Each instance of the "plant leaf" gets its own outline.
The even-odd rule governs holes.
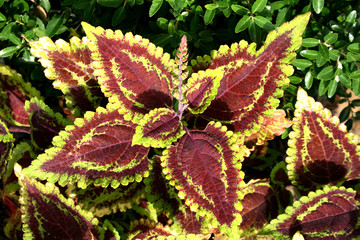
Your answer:
[[[163,49],[156,46],[138,35],[134,36],[130,33],[123,35],[121,31],[105,30],[99,27],[96,28],[84,22],[83,27],[87,35],[90,40],[89,47],[92,52],[95,70],[93,75],[97,76],[105,96],[109,97],[110,103],[118,104],[120,108],[124,108],[131,111],[136,115],[141,115],[147,113],[152,109],[172,106],[172,97],[171,93],[174,89],[171,72],[175,65],[174,61],[170,59],[170,54],[163,53]]]
[[[40,149],[44,149],[48,147],[51,143],[51,139],[59,133],[59,131],[64,129],[66,125],[73,124],[69,119],[65,119],[60,113],[54,113],[53,110],[42,101],[35,97],[30,100],[25,102],[25,110],[30,114],[29,119],[30,124],[31,128],[31,134],[32,144],[36,147]]]
[[[30,42],[31,52],[34,56],[38,57],[43,67],[46,68],[45,73],[46,77],[54,80],[53,84],[54,88],[61,90],[66,97],[68,106],[73,110],[75,116],[81,116],[87,111],[93,111],[104,102],[104,96],[100,89],[100,87],[93,73],[93,62],[91,58],[91,53],[88,47],[88,39],[84,38],[82,40],[76,37],[71,38],[69,43],[62,40],[58,40],[54,43],[49,37],[44,37],[36,41]]]
[[[325,186],[323,190],[318,190],[315,192],[310,192],[307,196],[301,197],[299,201],[294,202],[293,206],[289,206],[285,211],[285,214],[280,215],[267,226],[266,229],[276,231],[273,235],[290,238],[298,231],[303,235],[305,239],[325,239],[329,238],[344,239],[355,239],[354,237],[359,236],[359,211],[357,207],[359,203],[355,198],[356,192],[351,189],[346,189],[343,187],[338,188],[334,186],[333,187]]]
[[[304,189],[308,189],[314,186],[342,181],[346,181],[359,178],[360,168],[360,148],[357,144],[357,140],[351,133],[347,133],[345,125],[340,125],[338,117],[331,117],[331,113],[328,109],[324,109],[321,103],[317,102],[312,98],[307,96],[307,92],[299,88],[296,106],[293,128],[294,131],[289,134],[289,139],[286,162],[288,163],[289,177],[292,183]]]
[[[53,139],[53,143],[54,147],[46,150],[44,154],[39,155],[37,160],[33,161],[31,166],[23,170],[28,176],[46,179],[50,182],[54,182],[59,181],[60,185],[77,182],[80,188],[84,188],[92,182],[96,185],[101,185],[106,188],[111,182],[111,186],[115,188],[120,184],[125,185],[135,180],[140,181],[143,176],[148,174],[150,163],[147,157],[149,149],[142,146],[131,146],[132,137],[135,131],[135,126],[132,122],[124,120],[124,115],[120,114],[118,110],[98,108],[96,112],[86,112],[84,119],[77,118],[74,126],[68,126]]]
[[[257,179],[259,180],[252,180],[248,183],[247,183],[243,189],[244,197],[242,203],[243,208],[241,212],[242,220],[240,227],[242,230],[249,228],[258,229],[262,228],[265,223],[267,222],[270,215],[270,207],[271,207],[269,199],[275,193],[267,180],[263,180]]]
[[[6,170],[6,168],[14,143],[15,140],[13,136],[9,131],[6,125],[0,119],[0,176],[4,176],[2,175]]]
[[[72,198],[77,200],[77,204],[84,210],[91,212],[98,217],[102,217],[118,211],[124,212],[128,209],[131,209],[133,205],[138,205],[142,196],[144,193],[144,185],[137,182],[133,182],[126,186],[120,186],[115,189],[111,187],[104,188],[100,186],[89,186],[85,189],[81,189],[77,188],[76,189],[74,185],[70,185],[66,192]]]
[[[22,174],[19,164],[15,169],[16,174],[19,179],[19,184],[21,185],[20,198],[24,236],[24,239],[46,239],[50,236],[56,239],[96,239],[97,233],[95,226],[98,224],[98,220],[92,216],[91,212],[86,212],[79,207],[74,205],[74,203],[71,199],[67,199],[61,195],[59,189],[54,185],[50,183],[44,185],[38,182],[34,179],[31,179]]]
[[[179,118],[177,114],[174,110],[166,108],[159,108],[152,110],[141,119],[136,129],[132,142],[133,145],[142,145],[146,147],[150,147],[161,148],[169,146],[183,135],[184,135],[185,131],[183,128],[183,125]]]
[[[238,146],[242,142],[237,135],[229,131],[219,123],[210,122],[204,130],[191,130],[180,139],[177,145],[165,150],[162,159],[163,172],[167,175],[166,178],[170,180],[170,184],[175,186],[179,191],[179,198],[186,199],[185,203],[190,206],[191,210],[196,212],[205,218],[205,222],[214,226],[220,225],[223,230],[237,226],[240,222],[239,215],[241,208],[240,202],[243,174],[240,170],[242,157],[249,154],[248,149],[244,146]]]
[[[286,128],[290,127],[292,125],[292,121],[291,121],[286,118],[286,114],[284,110],[282,109],[275,109],[273,115],[268,117],[264,117],[264,120],[259,130],[252,133],[246,140],[247,141],[254,139],[257,139],[256,145],[263,145],[266,141],[274,139],[275,136],[279,136],[283,134],[285,132]]]
[[[25,101],[33,97],[41,98],[39,92],[30,85],[30,83],[24,81],[21,75],[14,70],[7,66],[0,64],[0,118],[1,118],[10,124],[20,126],[29,126],[29,114],[25,111],[24,106]]]
[[[187,90],[185,93],[185,96],[188,102],[190,111],[195,114],[199,114],[205,111],[217,94],[217,90],[219,86],[223,73],[220,69],[212,70],[209,69],[205,71],[200,71],[196,73],[192,74],[186,86]]]
[[[311,13],[308,13],[297,17],[290,22],[284,24],[276,31],[270,32],[263,46],[257,52],[255,43],[249,45],[246,41],[234,44],[230,48],[222,45],[218,51],[213,52],[212,57],[212,62],[209,67],[211,69],[221,68],[224,72],[224,76],[221,80],[217,95],[203,114],[203,117],[207,119],[214,119],[229,124],[237,131],[250,134],[252,129],[259,125],[263,120],[263,116],[271,115],[272,110],[278,106],[279,102],[276,98],[281,97],[283,93],[282,88],[288,85],[289,81],[287,77],[293,73],[293,69],[289,64],[297,54],[293,51],[300,47],[301,43],[301,35],[305,28]]]

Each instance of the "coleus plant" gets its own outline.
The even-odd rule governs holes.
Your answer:
[[[330,112],[299,88],[294,120],[286,120],[284,111],[277,108],[284,89],[289,83],[288,77],[294,72],[290,64],[296,55],[295,50],[301,46],[301,37],[311,14],[306,13],[270,32],[263,46],[257,50],[256,44],[244,41],[221,47],[210,56],[200,57],[187,66],[188,49],[185,35],[182,40],[175,59],[142,37],[119,31],[106,30],[83,23],[86,37],[80,39],[74,36],[69,43],[61,40],[55,42],[46,37],[30,43],[33,55],[40,59],[47,77],[54,80],[54,87],[63,91],[75,122],[71,122],[49,108],[35,91],[24,91],[32,87],[23,83],[21,76],[4,66],[1,73],[4,90],[3,97],[6,102],[18,101],[16,111],[1,111],[1,161],[4,188],[2,192],[3,202],[10,210],[6,233],[10,238],[41,239],[210,239],[234,239],[254,237],[289,239],[295,236],[307,239],[351,239],[358,236],[360,227],[357,191],[345,185],[360,178],[360,153],[358,137],[349,133]],[[266,157],[268,152],[267,142],[292,125],[293,130],[289,135],[287,158],[274,166],[268,178],[255,178],[242,169],[243,162]],[[8,128],[21,127],[31,135],[31,143],[23,142],[13,147],[14,139]],[[7,104],[8,110],[16,104]]]

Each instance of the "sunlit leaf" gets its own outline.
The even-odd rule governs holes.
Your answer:
[[[120,114],[118,110],[98,108],[96,112],[86,112],[84,119],[77,118],[74,126],[70,125],[65,128],[65,131],[61,131],[58,136],[53,139],[53,143],[54,147],[46,150],[44,154],[39,155],[38,159],[32,162],[32,165],[24,170],[29,176],[42,179],[46,179],[50,182],[58,182],[62,185],[69,183],[77,183],[79,187],[84,188],[92,182],[97,185],[107,187],[111,182],[111,186],[115,188],[121,184],[126,185],[134,180],[140,181],[143,176],[148,174],[150,163],[147,157],[149,149],[139,145],[132,146],[131,144],[133,135],[136,127],[133,123],[124,119],[124,115]]]
[[[104,96],[100,90],[100,87],[94,75],[93,65],[93,61],[91,58],[91,53],[88,47],[88,39],[84,38],[82,40],[76,37],[71,38],[69,43],[62,40],[58,40],[54,43],[49,37],[44,37],[36,41],[30,42],[31,52],[34,56],[38,57],[43,67],[46,67],[45,74],[48,79],[54,79],[53,86],[57,89],[61,90],[65,95],[67,100],[67,105],[72,109],[75,116],[81,116],[87,111],[93,111],[104,102]]]
[[[139,144],[147,147],[151,146],[153,147],[160,148],[170,146],[172,142],[174,142],[182,136],[185,132],[183,125],[179,118],[177,114],[174,110],[166,108],[158,108],[151,111],[147,114],[139,122],[132,140],[133,145]]]
[[[220,82],[216,97],[203,114],[204,118],[217,120],[231,125],[237,131],[249,134],[253,128],[256,128],[263,120],[264,116],[271,115],[273,109],[277,107],[280,101],[275,98],[281,97],[283,93],[282,88],[288,85],[289,81],[287,77],[293,73],[293,68],[288,65],[296,56],[294,50],[299,48],[301,44],[301,35],[304,30],[310,15],[309,13],[299,16],[290,22],[283,24],[278,30],[270,32],[263,46],[257,52],[255,43],[249,45],[246,41],[241,41],[232,45],[230,48],[225,45],[220,47],[218,51],[213,52],[212,57],[212,62],[209,67],[211,69],[223,69],[224,75]]]
[[[354,239],[359,236],[360,231],[358,227],[360,222],[360,214],[357,206],[359,203],[355,198],[356,191],[349,189],[325,186],[323,190],[318,190],[315,192],[310,192],[307,196],[301,197],[299,201],[294,202],[293,206],[289,206],[285,211],[285,214],[278,216],[276,220],[271,221],[270,225],[266,227],[269,230],[274,230],[274,236],[285,238],[290,238],[298,231],[307,239],[313,240],[318,239]]]
[[[2,65],[0,63],[0,118],[13,125],[24,126],[29,126],[29,113],[24,110],[25,101],[33,97],[41,98],[39,92],[33,88],[29,82],[25,82],[20,74],[15,71],[8,66]]]
[[[345,181],[360,178],[360,148],[357,144],[357,140],[351,133],[347,133],[344,125],[340,125],[338,117],[332,117],[330,111],[324,108],[319,102],[315,102],[313,98],[307,96],[307,92],[299,88],[298,95],[298,101],[297,99],[293,129],[294,131],[289,134],[290,139],[288,143],[289,147],[287,151],[288,157],[285,159],[288,164],[289,176],[292,183],[306,189],[319,185],[330,183],[335,183],[341,181]]]
[[[205,218],[207,223],[215,226],[220,224],[224,231],[234,227],[240,223],[240,215],[241,205],[239,201],[242,195],[241,191],[243,174],[240,170],[243,156],[250,154],[246,147],[237,145],[242,143],[237,135],[228,131],[218,123],[210,122],[205,130],[191,130],[180,139],[178,144],[165,151],[162,160],[162,166],[165,167],[164,172],[172,185],[179,190],[179,197],[185,199],[185,203],[194,211]]]
[[[90,40],[89,47],[91,51],[95,69],[94,74],[98,79],[101,85],[102,90],[109,99],[110,103],[120,104],[120,108],[124,108],[131,111],[134,115],[141,115],[147,113],[153,109],[163,107],[171,107],[172,103],[172,99],[171,92],[175,89],[172,80],[171,71],[174,67],[174,61],[170,59],[170,55],[163,52],[162,48],[157,47],[146,39],[144,39],[138,35],[134,36],[130,33],[123,35],[121,31],[104,30],[100,27],[96,28],[86,23],[83,23],[84,30]]]

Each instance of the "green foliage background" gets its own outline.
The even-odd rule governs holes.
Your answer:
[[[352,128],[353,122],[360,119],[360,111],[355,112],[355,107],[360,105],[360,99],[350,99],[351,95],[360,96],[360,25],[359,18],[360,2],[352,0],[287,0],[281,1],[259,0],[221,0],[205,1],[183,0],[64,0],[60,1],[40,0],[0,0],[0,62],[9,65],[23,75],[24,79],[31,82],[33,86],[40,90],[47,104],[58,109],[58,96],[62,93],[52,88],[51,82],[45,78],[42,67],[30,53],[28,42],[47,35],[54,40],[61,38],[67,40],[74,36],[83,36],[80,21],[85,21],[95,26],[116,29],[141,35],[166,51],[174,55],[183,34],[187,35],[191,59],[204,55],[224,44],[230,44],[244,39],[250,42],[255,42],[260,46],[269,32],[299,14],[312,11],[311,21],[305,31],[302,47],[298,51],[298,57],[293,63],[296,72],[290,79],[292,84],[288,89],[280,107],[292,114],[298,86],[302,86],[314,98],[324,95],[332,102],[336,96],[343,97],[341,102],[348,102],[340,114],[340,120],[346,124],[348,129]]]

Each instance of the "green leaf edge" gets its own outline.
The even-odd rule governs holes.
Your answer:
[[[199,114],[203,113],[215,98],[217,94],[218,90],[219,85],[220,87],[220,82],[223,76],[223,70],[218,68],[216,69],[208,69],[205,71],[200,71],[197,73],[193,73],[189,79],[188,78],[188,82],[186,86],[187,90],[185,93],[185,98],[188,96],[186,95],[192,92],[192,91],[197,90],[199,85],[204,84],[198,79],[203,79],[207,77],[213,78],[212,83],[213,81],[213,87],[212,87],[210,92],[208,91],[205,95],[201,103],[195,108],[193,108],[189,107],[189,110],[194,114]]]
[[[92,198],[91,201],[100,200],[98,201],[104,200],[108,203],[108,200],[114,200],[112,205],[108,204],[105,206],[99,207],[87,205],[87,203],[78,201],[78,205],[83,209],[91,213],[95,216],[100,218],[105,215],[109,215],[118,211],[123,212],[129,209],[140,204],[140,200],[144,197],[144,193],[137,191],[131,201],[123,202],[121,198],[122,196],[121,192],[123,189],[116,188],[114,191],[109,194],[102,194],[96,198]],[[74,184],[69,184],[66,192],[69,197],[73,199],[77,196],[76,192],[76,188]],[[128,184],[129,188],[131,184],[140,184],[137,182],[133,182]],[[116,200],[113,196],[118,197],[116,203],[115,200]]]
[[[27,176],[37,178],[42,180],[46,180],[51,183],[59,182],[60,186],[64,186],[68,184],[72,184],[76,182],[78,187],[84,189],[92,183],[106,187],[110,184],[113,188],[117,188],[120,184],[125,186],[134,181],[140,182],[143,177],[147,177],[149,175],[149,171],[152,169],[152,165],[149,165],[149,169],[142,174],[137,174],[134,176],[126,177],[119,182],[119,181],[115,179],[111,180],[107,177],[101,178],[95,180],[87,179],[83,175],[75,174],[69,177],[68,174],[61,174],[41,171],[40,168],[43,163],[47,161],[47,155],[52,156],[56,155],[59,150],[60,152],[62,148],[65,144],[65,141],[68,137],[70,131],[74,130],[76,126],[80,127],[84,125],[84,119],[91,120],[95,113],[104,114],[110,111],[120,111],[121,114],[126,113],[126,109],[120,110],[114,108],[113,109],[114,105],[108,104],[107,108],[99,107],[96,110],[96,112],[89,111],[85,113],[84,118],[79,118],[75,119],[74,125],[69,125],[65,127],[65,130],[60,131],[58,135],[54,137],[52,143],[54,147],[45,150],[45,153],[39,155],[37,159],[33,161],[30,166],[23,170],[23,171]]]
[[[21,186],[20,191],[20,195],[19,202],[21,205],[21,210],[22,214],[21,219],[23,224],[22,228],[24,233],[24,239],[33,239],[34,237],[28,224],[27,221],[29,221],[30,216],[27,215],[27,208],[30,201],[26,188],[25,180],[27,181],[38,189],[43,193],[48,194],[53,194],[57,196],[60,202],[77,211],[81,215],[88,221],[92,223],[94,226],[98,225],[99,221],[97,218],[93,217],[93,214],[82,209],[80,206],[76,205],[72,199],[66,199],[60,192],[59,188],[55,186],[55,185],[51,183],[47,183],[44,185],[34,179],[27,177],[23,172],[20,165],[16,164],[14,169],[15,173],[18,178],[20,186]]]
[[[39,91],[33,87],[32,86],[30,82],[25,82],[21,74],[17,73],[14,69],[7,65],[0,64],[0,81],[3,81],[5,77],[7,80],[7,84],[11,86],[15,86],[24,96],[29,98],[36,97],[40,99],[44,98],[41,96]],[[12,111],[8,108],[4,109],[3,108],[1,112],[0,110],[0,118],[2,118],[6,121],[17,126],[29,126],[20,123],[14,120],[12,116]],[[6,89],[1,89],[2,92]],[[0,85],[1,87],[1,82]]]
[[[149,113],[145,114],[143,118],[139,121],[138,125],[136,128],[134,136],[133,135],[132,145],[142,145],[146,147],[163,148],[170,146],[173,142],[177,141],[179,138],[185,134],[185,130],[183,129],[183,125],[179,118],[179,121],[178,128],[174,129],[177,131],[169,132],[163,132],[160,134],[164,134],[166,133],[171,134],[175,132],[177,132],[176,136],[170,137],[169,137],[163,140],[149,137],[144,137],[143,132],[144,126],[151,124],[157,120],[159,116],[160,117],[169,113],[174,113],[172,114],[176,115],[176,111],[175,113],[174,110],[166,108],[158,108],[151,110]],[[154,120],[153,117],[157,115],[157,116]]]
[[[116,95],[111,93],[104,85],[107,80],[106,75],[101,62],[101,57],[98,51],[97,42],[95,35],[105,35],[109,39],[116,39],[114,40],[125,39],[129,45],[138,45],[144,48],[151,55],[161,60],[165,68],[167,68],[168,72],[172,73],[173,69],[176,69],[176,65],[175,61],[171,58],[170,54],[163,52],[163,48],[157,47],[147,39],[143,38],[139,35],[133,35],[130,31],[124,35],[121,30],[104,29],[101,27],[95,27],[86,22],[82,22],[82,26],[89,41],[88,46],[91,52],[92,52],[91,56],[93,60],[94,71],[94,75],[97,79],[101,87],[101,90],[108,99],[110,103],[119,105],[119,109],[127,108]],[[142,114],[133,112],[131,109],[126,109],[132,113],[132,117],[136,123],[138,121],[144,116]],[[171,84],[172,83],[168,82],[170,92],[175,91],[175,83],[173,89],[170,88]]]
[[[161,164],[166,179],[169,180],[169,184],[173,186],[179,191],[177,196],[181,199],[185,199],[185,204],[189,206],[191,211],[196,212],[200,216],[205,218],[204,223],[210,226],[219,227],[220,231],[227,234],[229,236],[234,235],[234,237],[238,237],[239,233],[238,225],[241,223],[242,219],[240,214],[241,208],[242,210],[241,200],[244,196],[243,192],[240,190],[236,193],[238,196],[238,201],[234,205],[239,212],[235,214],[235,218],[230,227],[224,224],[225,225],[218,226],[220,225],[215,216],[212,212],[205,209],[197,204],[192,202],[190,199],[186,198],[187,194],[182,190],[183,188],[181,184],[178,180],[173,177],[170,168],[168,168],[169,150],[165,149],[161,158]],[[222,125],[220,122],[215,122],[213,121],[208,123],[208,125],[212,125],[220,131],[225,133],[228,138],[229,145],[234,152],[233,163],[235,168],[239,169],[239,176],[242,180],[238,184],[238,189],[243,189],[245,183],[243,180],[245,175],[243,171],[240,170],[242,165],[241,164],[243,157],[250,155],[250,150],[243,146],[239,146],[239,135],[231,131],[227,131],[227,127]]]
[[[37,105],[43,111],[51,117],[52,117],[56,118],[57,122],[64,127],[68,125],[72,125],[74,123],[69,119],[65,118],[59,113],[58,112],[54,113],[54,111],[47,105],[46,105],[44,101],[37,98],[38,97],[34,97],[29,100],[31,101],[27,100],[25,103],[24,109],[30,113],[29,118],[30,121],[34,112],[30,112],[30,104],[33,103]],[[31,144],[37,148],[39,148],[33,139],[33,135],[31,131]]]
[[[307,110],[308,111],[312,111],[319,114],[322,118],[323,121],[326,120],[333,124],[338,126],[339,131],[346,132],[345,139],[347,137],[348,143],[356,146],[356,151],[358,156],[360,156],[360,145],[357,145],[360,139],[355,135],[347,131],[345,124],[340,124],[340,119],[336,116],[332,116],[331,111],[323,107],[323,106],[320,102],[316,102],[312,97],[308,96],[307,92],[300,87],[298,91],[297,97],[297,101],[295,105],[294,120],[293,118],[294,123],[292,126],[293,131],[289,133],[288,148],[286,152],[287,156],[285,160],[287,164],[288,176],[293,185],[297,186],[301,189],[307,190],[297,182],[297,176],[295,172],[295,163],[299,160],[296,155],[297,151],[296,144],[297,140],[301,135],[300,130],[299,121],[302,117],[302,112]],[[350,171],[348,174],[352,173]]]
[[[281,223],[288,219],[288,218],[292,216],[296,209],[313,200],[314,198],[319,196],[323,194],[326,194],[334,190],[337,190],[346,191],[347,193],[354,194],[354,198],[355,200],[356,191],[351,188],[346,188],[343,186],[339,187],[335,186],[326,185],[322,188],[324,189],[319,189],[315,192],[311,192],[306,196],[302,196],[299,200],[294,202],[292,206],[288,206],[285,210],[285,213],[281,214],[277,218],[272,220],[269,224],[265,226],[264,231],[271,231],[272,234],[276,237],[285,237],[281,233],[276,230],[276,227]],[[358,220],[358,224],[360,220],[360,218],[359,217]],[[285,238],[289,240],[289,237]]]

